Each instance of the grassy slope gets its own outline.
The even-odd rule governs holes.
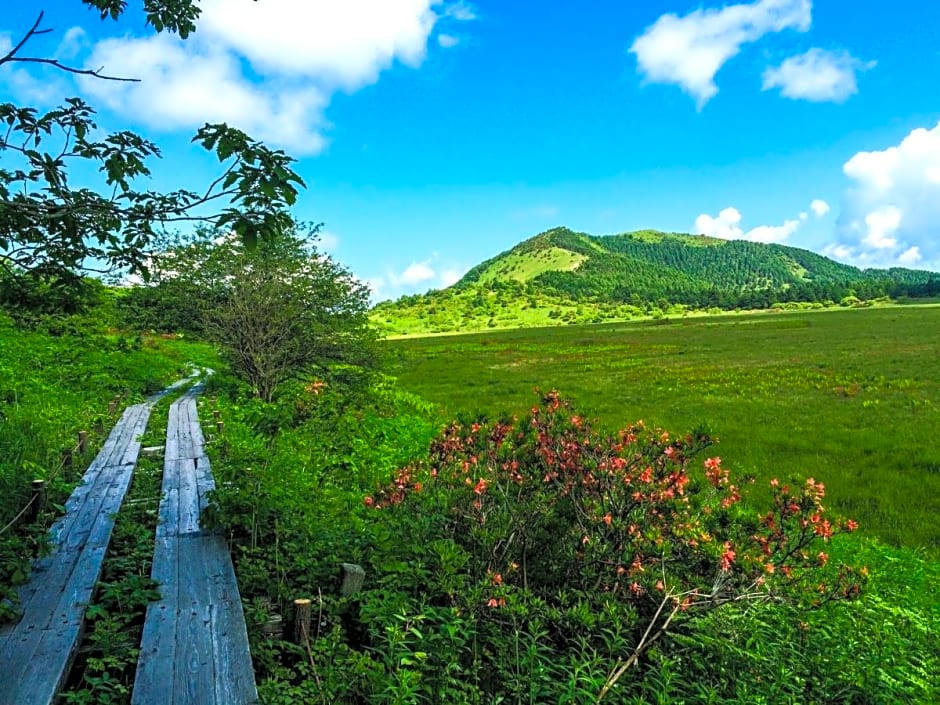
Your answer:
[[[208,347],[159,338],[90,333],[84,324],[69,324],[69,334],[59,335],[17,328],[0,315],[0,492],[0,528],[5,527],[29,500],[31,479],[47,479],[49,512],[43,516],[40,525],[32,528],[19,524],[0,534],[0,598],[12,583],[23,578],[29,552],[36,549],[35,540],[54,517],[54,507],[63,503],[125,405],[157,390],[183,374],[189,361],[211,365],[216,357]],[[89,448],[84,458],[77,458],[73,467],[62,466],[62,449],[74,448],[78,430],[89,431]],[[108,414],[110,402],[119,394],[123,399],[114,413]]]
[[[872,289],[872,281],[888,279],[908,283],[925,281],[931,274],[912,270],[864,271],[797,248],[648,230],[602,237],[557,228],[538,235],[474,267],[453,287],[379,304],[372,313],[373,325],[389,336],[492,330],[562,324],[607,322],[656,317],[686,310],[677,301],[699,308],[721,305],[725,308],[765,307],[771,302],[755,303],[753,292],[767,292],[798,291],[800,301],[838,300],[857,286],[863,298],[876,298],[879,284]],[[791,306],[821,306],[821,304],[787,304]],[[713,297],[720,291],[725,303]]]
[[[587,259],[585,255],[561,248],[552,246],[535,252],[529,253],[512,252],[502,258],[480,275],[479,282],[484,283],[510,280],[523,282],[531,280],[544,272],[553,271],[571,271],[576,269],[581,263]]]
[[[810,475],[826,483],[837,511],[860,520],[866,532],[894,544],[940,547],[940,446],[932,442],[940,422],[940,307],[895,308],[726,316],[641,323],[528,330],[389,342],[403,386],[443,405],[449,412],[520,411],[531,405],[533,388],[557,388],[574,398],[582,411],[610,427],[641,418],[677,432],[706,421],[722,442],[717,450],[739,474],[753,474],[760,480],[753,490],[760,493],[771,476]]]

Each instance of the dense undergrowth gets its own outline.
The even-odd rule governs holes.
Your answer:
[[[615,528],[630,537],[628,502],[606,491],[573,506],[555,484],[539,476],[525,502],[494,493],[497,486],[516,488],[511,464],[500,478],[482,473],[480,453],[443,457],[448,431],[427,450],[440,424],[425,405],[385,384],[376,392],[351,395],[337,386],[299,385],[270,406],[247,400],[232,386],[216,383],[225,431],[209,444],[219,485],[215,500],[216,519],[232,540],[263,703],[582,703],[604,701],[631,703],[931,703],[940,693],[940,667],[933,644],[940,614],[933,586],[940,575],[939,564],[912,550],[894,549],[856,535],[809,531],[809,542],[790,556],[780,542],[760,566],[747,538],[768,529],[756,512],[727,500],[702,472],[703,455],[694,456],[679,438],[672,447],[700,470],[688,487],[704,523],[697,528],[715,539],[705,546],[692,535],[656,534],[658,504],[629,550],[603,538]],[[291,601],[312,598],[314,619],[310,642],[296,646],[264,626],[277,614],[289,628]],[[367,571],[363,590],[349,597],[340,593],[340,563],[359,563]],[[860,596],[836,567],[844,562],[869,575]],[[822,526],[810,503],[779,519]],[[773,582],[773,600],[725,599],[763,589]],[[469,418],[463,429],[492,434],[501,426]],[[469,473],[457,483],[441,483],[445,468],[463,470]],[[582,534],[585,508],[590,506],[598,535]],[[646,641],[665,621],[659,605],[675,616],[662,635]],[[517,551],[527,530],[530,547],[525,570]],[[520,472],[542,472],[526,459]],[[779,582],[787,572],[796,576],[794,583]],[[557,490],[545,495],[543,481]]]
[[[557,419],[540,407],[518,420],[468,415],[455,427],[431,405],[379,374],[338,367],[326,378],[285,383],[269,403],[221,370],[200,403],[218,488],[208,521],[225,531],[232,545],[263,703],[885,703],[935,703],[940,695],[940,663],[935,646],[940,614],[936,591],[940,565],[932,554],[887,545],[845,530],[855,526],[823,514],[823,489],[788,476],[750,502],[737,499],[754,489],[732,463],[717,461],[705,435],[669,436],[638,426],[619,436],[592,435],[582,417],[558,400]],[[165,385],[190,361],[221,369],[207,347],[164,338],[110,333],[70,317],[27,329],[2,322],[2,460],[4,526],[28,500],[33,477],[50,480],[50,500],[38,523],[15,522],[0,538],[5,590],[25,575],[27,557],[41,548],[43,532],[112,421],[107,405],[122,394],[121,407]],[[66,698],[73,702],[128,702],[141,616],[153,587],[147,576],[160,463],[144,461],[116,527],[112,554],[88,616],[90,627]],[[297,597],[313,600],[310,640],[291,643],[291,604]],[[361,591],[344,596],[340,589],[342,563],[360,564],[367,574]],[[77,429],[92,431],[87,456],[61,468],[62,449],[73,445]],[[218,409],[223,426],[212,428],[210,409]],[[574,452],[577,462],[556,464]]]
[[[126,405],[139,401],[183,375],[191,361],[211,364],[214,354],[209,347],[178,340],[109,331],[91,317],[51,317],[24,328],[0,312],[0,622],[15,612],[15,586],[27,577],[30,558],[42,550],[46,529],[60,512],[63,504]],[[37,517],[32,515],[31,484],[34,479],[46,480],[45,501]],[[84,456],[77,453],[77,435],[80,430],[88,433]]]

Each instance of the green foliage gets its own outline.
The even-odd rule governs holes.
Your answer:
[[[684,633],[672,636],[671,645],[682,658],[684,674],[668,693],[674,701],[703,702],[707,693],[713,702],[860,703],[933,703],[940,692],[940,661],[933,643],[940,620],[940,607],[933,587],[940,576],[940,565],[911,550],[892,549],[878,543],[852,538],[834,542],[832,554],[846,556],[870,566],[871,574],[863,600],[829,605],[823,609],[800,615],[787,608],[758,607],[745,610],[729,610],[712,615]]]
[[[862,270],[838,263],[811,252],[790,247],[652,231],[597,237],[558,227],[534,237],[470,270],[454,287],[377,305],[373,315],[374,324],[389,334],[441,332],[596,322],[684,313],[690,310],[766,309],[777,303],[797,306],[832,305],[850,295],[866,302],[885,297],[930,297],[940,292],[940,274],[904,269]],[[485,316],[485,302],[494,300],[500,310],[496,316]]]
[[[162,330],[191,330],[219,345],[233,372],[249,383],[257,397],[269,403],[283,382],[318,376],[331,376],[351,367],[367,367],[375,363],[372,348],[374,337],[367,325],[368,289],[342,267],[313,247],[318,227],[313,227],[308,235],[300,235],[294,230],[270,236],[250,248],[230,237],[205,232],[190,241],[173,246],[154,256],[153,272],[157,285],[134,288],[120,303],[127,320],[144,311],[140,326],[156,325]]]
[[[894,545],[922,546],[934,551],[940,543],[940,532],[933,518],[940,512],[940,447],[930,442],[940,421],[940,360],[935,353],[935,332],[940,326],[940,307],[895,307],[803,313],[754,314],[599,326],[568,327],[394,341],[386,343],[401,386],[441,405],[450,416],[485,408],[520,414],[529,408],[532,388],[556,386],[571,395],[585,414],[611,429],[626,415],[668,428],[692,428],[705,421],[721,441],[721,454],[730,465],[758,478],[757,494],[769,499],[766,482],[776,474],[782,478],[810,473],[829,487],[832,508],[860,521],[864,531]]]
[[[13,600],[0,603],[0,620],[5,620],[15,608],[15,586],[27,579],[30,559],[43,549],[45,532],[125,405],[159,390],[182,375],[190,358],[217,367],[217,359],[205,347],[152,337],[106,333],[89,318],[56,317],[44,320],[39,328],[25,329],[15,326],[7,317],[0,317],[0,505],[0,600]],[[47,502],[35,521],[26,521],[32,514],[17,517],[30,500],[30,484],[35,478],[47,481]],[[75,452],[78,430],[88,432],[88,448],[84,457]],[[65,463],[65,450],[71,452],[71,464]]]
[[[97,269],[146,273],[148,246],[166,224],[197,220],[234,230],[250,248],[268,233],[282,230],[289,221],[285,210],[294,203],[302,180],[291,168],[292,159],[280,151],[270,149],[236,129],[223,124],[206,124],[192,140],[217,156],[224,172],[203,191],[177,190],[167,193],[138,189],[136,183],[150,175],[148,161],[160,156],[158,145],[130,131],[100,135],[93,108],[79,98],[67,98],[62,106],[43,113],[32,107],[0,102],[0,154],[5,158],[0,173],[0,267],[8,276],[19,277],[26,273],[61,287],[78,284],[80,273]],[[148,23],[157,31],[172,31],[185,38],[194,28],[199,7],[191,0],[157,0],[145,3]],[[44,32],[42,13],[9,53],[0,58],[0,64],[40,61],[69,72],[90,74],[103,80],[119,80],[94,71],[75,69],[53,60],[24,56],[31,39]],[[84,0],[104,17],[120,18],[127,4],[110,0]],[[74,188],[69,179],[74,169],[98,175],[98,183],[90,187]],[[205,207],[216,202],[227,204],[220,213],[208,214]]]
[[[495,422],[467,419],[461,427],[449,426],[426,454],[429,424],[399,457],[425,455],[426,462],[408,464],[389,485],[378,480],[396,466],[385,461],[419,422],[413,406],[388,387],[393,403],[381,416],[337,388],[320,388],[271,407],[246,398],[235,405],[219,399],[226,430],[209,442],[219,483],[215,508],[234,541],[240,585],[246,602],[262,700],[271,703],[594,702],[617,668],[629,659],[655,609],[665,550],[666,584],[677,588],[683,568],[700,575],[699,589],[712,592],[727,552],[722,535],[741,530],[729,574],[751,571],[749,537],[762,532],[759,515],[738,504],[721,505],[732,493],[719,464],[687,484],[691,517],[714,532],[710,545],[679,547],[690,538],[665,522],[664,544],[637,568],[631,550],[606,564],[605,553],[618,552],[615,511],[608,526],[599,505],[583,516],[592,492],[583,469],[617,457],[636,463],[630,444],[605,456],[581,443],[590,432],[565,409]],[[772,588],[820,602],[814,610],[776,602],[727,603],[719,610],[688,604],[603,697],[609,702],[926,703],[938,692],[930,640],[940,617],[931,587],[938,567],[917,555],[838,535],[827,544],[828,568],[820,568],[819,549],[807,550],[806,574],[790,585],[781,568],[761,577],[779,582]],[[826,601],[813,581],[811,590],[787,590],[843,561],[867,565],[871,586],[855,601]],[[259,626],[274,612],[287,616],[290,600],[303,595],[314,599],[314,626],[309,644],[297,646],[266,636]],[[655,468],[678,470],[686,462],[672,459],[688,442],[645,430],[634,441]],[[340,561],[361,562],[367,573],[365,589],[353,597],[339,596],[337,572]],[[323,450],[344,443],[347,465],[316,464]],[[633,484],[652,492],[669,475],[654,471],[649,486],[641,480],[645,462],[636,466]],[[804,484],[805,518],[812,527],[818,487]],[[595,496],[611,508],[624,505],[599,484]],[[521,535],[533,540],[522,583]],[[622,586],[606,591],[594,584],[605,571]],[[367,487],[384,488],[367,508],[360,499]],[[870,628],[888,641],[877,649],[864,638]],[[540,474],[554,461],[560,476],[547,484]],[[271,429],[270,416],[279,418],[275,437],[251,428]],[[511,475],[524,469],[533,477],[518,485]],[[547,449],[580,454],[550,460]],[[584,522],[589,521],[593,540],[582,544]],[[643,528],[653,531],[659,520],[651,513]],[[798,535],[802,521],[793,513],[790,526]],[[691,510],[712,505],[711,515]],[[733,590],[731,577],[718,590]],[[564,494],[571,479],[583,481]]]

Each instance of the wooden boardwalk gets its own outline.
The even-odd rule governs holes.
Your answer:
[[[22,616],[17,623],[0,627],[0,705],[49,705],[66,678],[82,632],[85,610],[101,572],[104,557],[110,540],[116,514],[121,505],[135,468],[140,448],[139,437],[145,431],[152,405],[158,395],[145,402],[129,407],[112,430],[103,447],[86,472],[81,483],[68,500],[65,515],[51,529],[51,554],[36,562],[29,581],[19,592]]]
[[[199,388],[193,388],[171,406],[167,435],[164,475],[152,575],[161,585],[161,600],[148,606],[132,699],[133,705],[245,705],[258,701],[243,612],[229,551],[222,535],[201,530],[200,515],[206,504],[206,493],[214,484],[196,411],[195,397]]]

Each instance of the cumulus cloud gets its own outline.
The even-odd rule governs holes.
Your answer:
[[[714,217],[707,214],[702,214],[697,217],[695,223],[695,233],[725,239],[740,239],[743,235],[743,231],[739,225],[742,219],[741,213],[735,207],[727,207]]]
[[[324,123],[322,112],[328,102],[328,96],[315,86],[296,83],[257,84],[244,79],[238,56],[220,47],[188,45],[166,35],[156,35],[143,39],[107,39],[97,44],[89,60],[96,65],[120,66],[122,73],[140,78],[140,83],[128,84],[85,79],[84,88],[113,111],[130,114],[155,129],[178,129],[198,126],[205,122],[224,122],[237,126],[255,137],[281,145],[300,153],[316,153],[326,144],[320,130]]]
[[[909,133],[899,144],[880,150],[858,152],[844,164],[843,171],[850,181],[837,227],[837,241],[829,245],[828,251],[842,260],[862,266],[916,265],[940,270],[940,181],[936,177],[940,172],[940,123],[931,129],[919,128]]]
[[[430,267],[429,260],[422,262],[412,262],[399,275],[392,275],[392,282],[397,285],[412,286],[434,279],[437,273]]]
[[[810,208],[816,216],[817,218],[821,218],[828,214],[831,209],[829,204],[825,201],[821,199],[814,199],[810,204]]]
[[[863,62],[844,51],[836,52],[813,48],[803,54],[789,57],[778,66],[768,68],[763,75],[763,91],[778,88],[784,97],[817,102],[843,102],[857,92],[857,71],[874,68],[875,62]]]
[[[639,71],[650,82],[678,85],[695,98],[699,109],[719,91],[714,78],[725,63],[739,53],[744,45],[758,40],[768,34],[791,29],[806,32],[811,26],[812,0],[758,0],[752,3],[729,5],[719,9],[699,9],[681,17],[672,13],[662,15],[633,42],[630,52],[636,55]]]
[[[727,207],[714,216],[702,214],[695,219],[694,231],[699,234],[725,239],[740,239],[767,244],[784,242],[799,229],[800,225],[808,219],[807,212],[801,212],[797,218],[785,220],[781,225],[760,225],[745,231],[741,226],[743,216],[736,207]],[[809,207],[819,218],[829,210],[828,204],[820,199],[814,199]]]
[[[395,298],[399,296],[428,290],[448,287],[456,283],[466,273],[467,268],[452,262],[441,263],[439,254],[435,253],[428,258],[420,261],[414,260],[401,270],[388,269],[384,275],[372,277],[365,280],[372,292],[375,301]]]
[[[267,141],[300,154],[315,154],[324,148],[325,110],[332,95],[339,91],[351,92],[375,82],[381,73],[396,64],[417,68],[426,58],[428,41],[435,27],[472,20],[475,15],[469,3],[432,0],[283,0],[273,3],[202,0],[198,31],[185,41],[169,35],[105,39],[94,46],[84,65],[102,67],[142,80],[134,84],[82,80],[83,87],[114,111],[129,115],[155,129],[194,128],[206,121],[225,121]]]
[[[451,48],[458,45],[460,41],[458,37],[451,35],[442,33],[438,37],[438,42],[441,47],[446,48]]]
[[[787,219],[783,224],[778,226],[766,225],[757,226],[746,233],[745,238],[750,241],[763,243],[767,244],[772,243],[780,243],[786,240],[799,228],[800,220],[796,219]]]

